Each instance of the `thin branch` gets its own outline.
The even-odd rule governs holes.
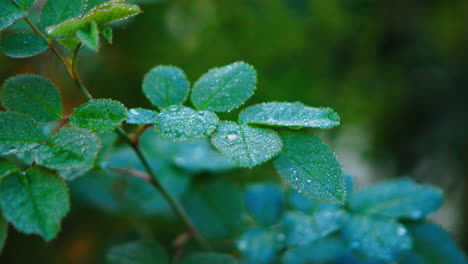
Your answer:
[[[77,61],[80,49],[81,49],[81,43],[79,43],[76,47],[74,51],[71,68],[71,76],[78,88],[80,88],[82,92],[88,100],[92,100],[94,98],[93,97],[89,92],[85,86],[77,69]]]

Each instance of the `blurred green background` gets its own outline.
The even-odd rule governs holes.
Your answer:
[[[88,51],[80,58],[79,67],[86,85],[96,97],[110,97],[123,102],[129,107],[150,106],[141,92],[141,81],[145,72],[157,64],[172,64],[184,69],[192,83],[208,69],[242,59],[255,66],[258,72],[258,91],[248,104],[267,101],[300,101],[313,106],[331,106],[341,115],[342,125],[322,135],[335,149],[346,171],[355,177],[360,187],[391,177],[410,176],[422,182],[438,185],[447,192],[443,209],[434,216],[435,221],[447,228],[464,247],[468,249],[468,229],[466,225],[468,214],[468,89],[468,0],[402,0],[382,1],[360,0],[189,0],[155,1],[147,0],[142,3],[143,14],[115,25],[114,45],[104,45],[97,56]],[[96,263],[117,232],[126,229],[126,221],[89,209],[75,206],[65,222],[60,238],[47,245],[37,237],[20,235],[11,229],[10,237],[0,262],[5,263],[86,263]],[[39,56],[26,60],[13,60],[0,55],[0,81],[16,73],[32,72],[42,74],[53,80],[62,91],[68,112],[84,101],[62,67],[49,51]],[[257,169],[234,172],[248,180],[278,178],[269,165]],[[27,254],[17,254],[25,248],[29,248]],[[170,240],[163,231],[163,240]]]

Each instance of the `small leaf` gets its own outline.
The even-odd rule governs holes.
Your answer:
[[[147,109],[141,108],[133,108],[128,111],[127,116],[126,122],[129,124],[153,124],[156,122],[158,113],[155,111]]]
[[[190,84],[184,72],[180,69],[174,66],[158,66],[153,68],[145,75],[142,85],[144,94],[150,101],[153,105],[163,108],[173,105],[179,105],[183,103],[188,95]]]
[[[189,107],[174,105],[162,110],[158,115],[155,127],[156,131],[159,136],[164,139],[175,142],[183,142],[199,140],[208,136],[216,129],[219,119],[214,113],[207,111],[197,111]]]
[[[181,262],[181,264],[236,264],[238,263],[232,256],[223,254],[215,253],[197,253],[193,255],[192,255]]]
[[[219,124],[217,132],[212,137],[212,145],[234,164],[241,167],[253,167],[267,161],[276,155],[282,149],[282,142],[279,136],[273,130],[262,128],[252,127],[248,125],[239,124],[229,121],[224,121]]]
[[[46,41],[39,36],[33,33],[14,33],[2,38],[0,42],[0,49],[4,52],[6,56],[13,58],[25,58],[34,56],[39,54],[43,52],[48,49],[48,45]]]
[[[91,130],[99,133],[106,132],[110,132],[119,126],[121,122],[125,119],[127,115],[127,111],[123,104],[117,101],[109,99],[97,99],[88,102],[75,109],[70,119],[72,125]]]
[[[51,136],[47,143],[38,147],[33,150],[33,159],[38,164],[51,169],[60,170],[65,170],[87,168],[92,165],[97,156],[98,152],[101,147],[101,143],[98,136],[86,130],[75,128],[62,128],[59,132]]]
[[[99,25],[105,25],[109,23],[128,18],[132,16],[136,15],[142,12],[140,8],[137,5],[129,4],[124,1],[115,0],[111,0],[100,5],[90,10],[83,18],[83,20],[88,21],[95,21]]]
[[[16,112],[0,112],[0,154],[5,155],[23,152],[27,151],[39,145],[42,140],[42,136],[36,124],[32,118]]]
[[[60,222],[66,215],[70,209],[69,205],[70,201],[66,184],[59,177],[44,169],[37,167],[32,167],[24,173],[19,173],[11,175],[4,179],[0,184],[0,206],[5,217],[15,228],[24,233],[29,234],[39,234],[47,241],[53,240],[60,229]]]
[[[101,31],[104,37],[108,42],[110,44],[112,44],[113,40],[113,31],[111,27],[107,26],[103,26],[103,29],[102,27]]]
[[[272,184],[252,184],[247,187],[245,194],[245,197],[247,208],[251,214],[257,221],[266,226],[272,225],[278,222],[281,218],[283,213],[284,207],[283,195],[281,190],[276,185]]]
[[[84,5],[86,1],[84,0],[47,0],[42,9],[40,23],[40,28],[42,29],[48,26],[55,25],[60,23],[66,20],[79,16]]]
[[[351,216],[345,223],[342,229],[342,236],[348,243],[351,248],[359,252],[370,259],[377,259],[385,261],[389,263],[393,263],[400,259],[403,253],[411,249],[412,245],[412,240],[408,233],[407,229],[402,225],[391,219],[368,216]]]
[[[288,103],[269,102],[271,103],[264,103],[251,106],[246,108],[239,114],[239,123],[273,126],[298,127],[321,128],[331,128],[339,125],[339,117],[331,108],[315,108],[307,106],[299,102]]]
[[[295,189],[309,196],[313,196],[321,200],[336,202],[344,202],[346,195],[343,173],[334,153],[321,139],[316,136],[308,134],[296,134],[291,133],[283,135],[284,147],[274,162],[275,167],[281,176]]]
[[[349,202],[350,209],[361,214],[372,214],[386,216],[394,218],[407,218],[417,220],[425,217],[438,209],[441,205],[443,194],[440,189],[427,185],[420,185],[409,179],[402,179],[390,181],[372,186],[353,194]]]
[[[451,263],[464,264],[468,263],[467,257],[463,251],[455,242],[446,231],[437,225],[429,222],[423,221],[425,222],[413,223],[407,224],[407,227],[413,239],[413,250],[399,263],[404,264],[428,264]]]
[[[228,112],[238,107],[254,94],[256,83],[256,73],[254,68],[245,62],[236,62],[219,68],[215,68],[202,75],[194,85],[191,97],[191,100],[197,109],[202,110],[207,110],[217,112]]]
[[[283,247],[284,238],[284,234],[277,231],[271,229],[261,228],[252,228],[247,231],[241,235],[237,242],[237,246],[239,250],[245,259],[249,261],[254,261],[254,263],[270,263],[276,259],[278,253]]]
[[[18,75],[10,78],[5,81],[0,92],[0,100],[3,106],[7,109],[23,113],[28,115],[40,122],[48,122],[57,120],[62,117],[62,105],[60,93],[53,83],[46,79],[40,76],[27,74],[28,75]]]
[[[307,246],[289,250],[284,254],[283,259],[283,264],[298,264],[321,263],[328,263],[336,259],[340,256],[347,251],[347,249],[342,241],[337,239],[325,239],[309,245]]]
[[[17,21],[27,16],[28,12],[16,10],[12,9],[14,10],[1,10],[0,13],[0,31],[1,31],[7,28],[12,25]]]
[[[111,248],[107,255],[107,264],[130,264],[128,263],[137,264],[165,264],[169,263],[169,259],[164,249],[158,243],[151,241],[147,240],[138,241],[130,242],[117,246]]]
[[[76,33],[77,38],[87,47],[96,52],[99,50],[99,30],[97,25],[96,22],[92,21],[84,27],[77,30]]]
[[[9,161],[2,159],[0,159],[0,180],[1,180],[11,174],[16,173],[20,171],[18,167],[13,163]]]
[[[87,23],[87,22],[79,18],[73,18],[56,25],[50,26],[46,28],[46,32],[50,35],[55,36],[67,36],[71,37],[75,36],[76,31],[85,27]]]
[[[61,39],[56,39],[57,43],[58,42],[65,47],[71,51],[74,51],[80,42],[77,38],[59,38]]]

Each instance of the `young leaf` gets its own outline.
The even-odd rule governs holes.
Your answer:
[[[181,262],[181,264],[236,264],[238,263],[232,256],[223,254],[215,253],[197,253],[193,255],[192,255]]]
[[[23,152],[27,151],[39,145],[42,140],[42,136],[36,124],[32,118],[16,112],[0,112],[0,155],[5,155]]]
[[[14,173],[19,172],[19,168],[14,164],[9,161],[2,159],[0,159],[0,180],[1,180],[9,175]]]
[[[109,44],[112,44],[113,40],[113,31],[111,27],[107,26],[103,26],[101,30],[102,34],[106,40],[107,40]]]
[[[110,132],[119,126],[121,122],[125,119],[127,115],[127,111],[124,105],[120,102],[109,99],[97,99],[88,102],[75,109],[70,119],[72,125],[91,130],[99,133],[106,132]]]
[[[156,122],[158,113],[155,111],[147,109],[141,108],[133,108],[128,111],[127,116],[126,122],[129,124],[153,124]]]
[[[38,164],[51,169],[60,170],[87,168],[92,165],[97,156],[98,152],[101,147],[101,143],[98,136],[86,130],[77,128],[62,128],[59,132],[51,136],[45,145],[41,145],[33,150],[33,159]]]
[[[207,111],[197,111],[189,107],[174,105],[162,110],[158,115],[155,127],[156,131],[159,136],[164,139],[175,142],[182,142],[199,140],[208,136],[216,129],[219,119],[214,113]]]
[[[273,130],[262,128],[252,127],[248,125],[240,124],[229,121],[224,121],[219,124],[217,131],[212,137],[212,145],[234,164],[241,167],[253,167],[267,161],[276,155],[282,149],[282,142],[279,136]]]
[[[321,263],[328,263],[335,260],[348,250],[347,249],[342,241],[337,239],[325,239],[309,245],[304,247],[297,248],[289,250],[284,254],[283,259],[283,264],[298,264]]]
[[[447,233],[447,232],[435,224],[428,222],[419,222],[417,223],[410,223],[406,225],[413,239],[413,247],[411,251],[400,263],[403,264],[431,264],[448,263],[467,264],[468,260],[463,251]]]
[[[39,234],[47,241],[52,240],[57,234],[60,228],[60,222],[66,215],[70,208],[68,190],[66,184],[60,178],[49,171],[38,167],[32,167],[24,173],[17,173],[9,176],[0,183],[0,206],[4,216],[16,229],[27,234]]]
[[[87,47],[96,52],[99,50],[99,30],[97,25],[96,22],[92,21],[89,23],[83,28],[78,29],[76,33],[77,38]]]
[[[339,125],[339,117],[331,108],[315,108],[307,106],[299,102],[288,103],[269,102],[271,103],[264,103],[251,106],[246,108],[239,114],[239,123],[273,126],[298,127],[323,128],[330,128]]]
[[[117,246],[112,247],[107,255],[107,264],[128,264],[130,263],[135,264],[168,264],[169,260],[167,254],[163,248],[158,243],[151,241],[147,240],[138,241],[130,242]]]
[[[40,76],[27,74],[28,75],[18,75],[10,78],[5,81],[0,92],[0,101],[5,108],[14,111],[20,112],[28,115],[32,117],[37,121],[42,122],[48,122],[57,120],[62,117],[62,105],[60,93],[53,83],[46,79]]]
[[[4,37],[0,41],[0,48],[6,56],[13,58],[25,58],[34,56],[39,54],[43,52],[48,49],[48,45],[46,41],[39,36],[33,33],[14,33]]]
[[[256,73],[254,68],[245,62],[236,62],[219,68],[215,68],[202,75],[194,85],[191,96],[191,100],[197,109],[202,110],[207,110],[217,112],[228,112],[238,107],[251,97],[256,87]]]
[[[50,26],[45,29],[48,34],[54,36],[63,36],[74,37],[77,30],[84,28],[86,26],[87,22],[80,18],[73,18],[56,25]]]
[[[409,179],[403,179],[399,180],[395,180],[375,185],[360,191],[354,194],[349,201],[349,208],[352,210],[361,214],[372,214],[386,216],[396,218],[407,218],[417,220],[425,217],[439,208],[442,202],[443,194],[440,189],[427,185],[420,185]]]
[[[58,24],[66,20],[79,16],[83,7],[85,6],[86,0],[47,0],[42,9],[40,23],[39,25],[41,29],[45,28],[45,27]]]
[[[401,255],[412,248],[412,240],[408,233],[407,229],[402,225],[391,219],[385,218],[380,218],[369,216],[350,216],[342,228],[342,236],[348,243],[350,247],[367,257],[373,259],[377,259],[385,261],[389,263],[393,263],[400,259]]]
[[[6,7],[5,10],[0,10],[0,31],[1,31],[7,28],[12,25],[17,21],[23,18],[29,14],[25,11],[21,11],[13,9],[6,10]],[[0,4],[0,8],[4,8],[1,6]]]
[[[284,208],[283,194],[279,187],[273,184],[253,184],[248,186],[245,192],[245,197],[247,208],[252,216],[259,222],[265,226],[269,226],[279,222],[282,216]]]
[[[237,242],[237,246],[239,250],[243,256],[246,260],[261,264],[264,263],[270,263],[276,259],[278,251],[282,249],[284,240],[284,234],[277,231],[271,229],[261,228],[252,228],[247,231],[241,235]]]
[[[274,162],[274,166],[282,177],[295,189],[309,196],[313,196],[320,200],[336,202],[344,202],[346,195],[343,173],[334,153],[321,139],[316,136],[308,134],[297,134],[289,133],[282,136],[284,147]]]
[[[158,66],[153,68],[145,75],[142,86],[144,93],[151,103],[159,107],[164,108],[173,105],[179,105],[183,103],[188,95],[190,84],[184,72],[180,69],[174,66]]]

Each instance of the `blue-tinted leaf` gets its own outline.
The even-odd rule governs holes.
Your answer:
[[[0,206],[4,216],[16,229],[27,234],[39,234],[47,241],[53,239],[57,234],[60,229],[60,223],[70,209],[69,202],[68,188],[62,179],[48,171],[38,167],[32,167],[24,173],[19,173],[11,175],[0,182]]]
[[[398,223],[394,220],[386,218],[381,218],[369,216],[350,216],[343,226],[342,231],[343,238],[346,240],[349,246],[363,255],[371,259],[377,259],[392,263],[400,259],[403,254],[412,248],[412,240],[408,233],[407,229],[403,225]]]
[[[23,18],[28,15],[28,13],[24,11],[20,11],[14,8],[8,8],[3,6],[3,4],[0,4],[0,31],[1,31],[7,28],[12,25],[17,21]]]
[[[276,259],[279,251],[284,247],[284,235],[280,232],[271,229],[261,228],[252,228],[247,231],[241,235],[237,242],[237,246],[239,250],[242,254],[245,259],[249,261],[253,261],[260,264],[270,263]]]
[[[247,208],[252,216],[256,220],[262,224],[267,226],[272,225],[278,222],[283,214],[284,204],[282,191],[279,188],[279,187],[273,184],[252,184],[247,187],[245,193],[245,197]]]
[[[164,108],[173,105],[179,105],[183,103],[188,95],[190,83],[182,70],[174,66],[158,66],[153,68],[145,75],[142,86],[144,93],[151,103],[159,107]]]
[[[441,205],[443,193],[440,189],[427,185],[420,185],[409,179],[403,179],[401,180],[394,180],[371,186],[354,194],[349,201],[349,206],[351,210],[364,214],[373,214],[391,217],[401,218],[420,219],[437,210]]]
[[[81,28],[76,31],[76,35],[78,39],[83,45],[92,50],[96,52],[99,50],[100,43],[99,42],[99,30],[97,25],[96,22],[92,21],[85,26],[86,27]]]
[[[9,175],[20,171],[18,167],[13,163],[9,161],[2,159],[0,159],[0,180],[1,180],[7,176]]]
[[[47,0],[42,9],[41,16],[40,24],[40,28],[45,28],[45,27],[58,24],[68,19],[79,16],[84,6],[87,1],[85,0]]]
[[[89,129],[95,132],[110,132],[120,125],[121,122],[125,119],[127,115],[127,111],[124,105],[120,102],[109,99],[97,99],[88,102],[75,109],[70,119],[71,124],[82,128]]]
[[[33,33],[14,33],[0,39],[0,48],[6,56],[14,58],[25,58],[34,56],[39,54],[43,52],[48,49],[48,45],[46,41],[39,36]]]
[[[192,255],[181,262],[181,264],[236,264],[238,263],[232,256],[223,254],[215,253],[198,253],[193,255]]]
[[[427,264],[450,263],[464,264],[468,263],[467,257],[463,251],[455,242],[448,233],[438,226],[429,222],[423,222],[419,223],[410,223],[406,225],[409,232],[413,239],[413,249],[403,260],[400,264]]]
[[[133,108],[128,111],[127,116],[126,122],[130,124],[154,124],[156,121],[157,116],[157,112],[152,110],[141,108]]]
[[[121,245],[115,246],[111,248],[107,255],[107,264],[169,264],[169,259],[164,249],[157,243],[152,241],[146,240],[130,242]]]
[[[216,181],[197,188],[187,193],[183,196],[183,204],[190,218],[201,233],[211,238],[215,239],[224,238],[230,235],[238,229],[242,223],[243,203],[241,194],[237,188],[228,182],[224,181]]]
[[[219,119],[214,113],[207,111],[197,111],[189,107],[173,105],[163,110],[158,114],[155,126],[156,131],[159,136],[164,139],[175,142],[182,142],[199,140],[204,138],[211,134],[216,129]]]
[[[4,217],[0,214],[0,255],[1,253],[3,248],[7,237],[8,231],[8,223]]]
[[[267,161],[276,155],[282,149],[282,142],[279,136],[273,130],[262,128],[253,127],[248,125],[239,124],[229,121],[224,121],[219,124],[216,132],[212,137],[212,142],[213,146],[235,165],[242,167],[253,167]]]
[[[60,93],[53,83],[41,76],[26,74],[28,75],[17,75],[6,80],[2,87],[0,94],[0,100],[3,106],[7,109],[23,113],[28,115],[40,122],[47,122],[54,121],[61,118],[62,114],[62,105]]]
[[[346,199],[346,194],[344,182],[344,175],[333,151],[318,137],[310,134],[297,134],[289,133],[282,136],[284,147],[274,162],[275,167],[279,173],[292,187],[309,196],[313,196],[321,200],[338,202],[342,202]]]
[[[39,145],[42,141],[42,136],[33,119],[22,114],[14,112],[0,112],[0,154],[3,155],[18,153],[27,151]]]
[[[228,112],[238,107],[251,97],[255,89],[256,81],[256,73],[254,68],[245,62],[237,62],[218,68],[210,69],[210,71],[200,77],[194,85],[191,96],[191,100],[197,109],[202,110],[207,110],[217,112]]]
[[[309,245],[307,246],[289,250],[284,254],[283,259],[283,264],[298,264],[321,263],[327,263],[341,256],[347,249],[342,241],[337,239],[325,239]]]
[[[289,103],[269,102],[271,103],[264,103],[248,107],[241,112],[239,116],[239,122],[247,124],[254,124],[271,126],[300,127],[323,128],[331,128],[339,125],[339,117],[331,108],[315,108],[307,106],[299,102]]]

